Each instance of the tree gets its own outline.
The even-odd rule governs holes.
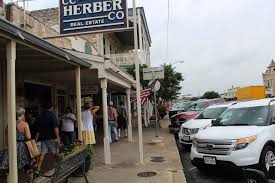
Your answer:
[[[164,79],[162,79],[160,80],[161,86],[160,91],[159,89],[158,96],[164,101],[171,101],[177,99],[179,94],[180,94],[180,90],[183,88],[180,85],[181,82],[184,81],[182,74],[182,73],[177,72],[176,73],[175,68],[173,68],[171,64],[165,64],[163,65],[164,71]]]
[[[164,64],[163,66],[164,70],[164,79],[160,79],[161,87],[159,91],[158,92],[158,98],[160,98],[164,101],[171,101],[177,99],[177,98],[180,93],[181,88],[180,83],[184,80],[182,74],[178,72],[176,72],[172,65],[168,64]],[[148,67],[146,66],[148,65],[141,65],[140,68],[140,81],[141,85],[145,87],[148,86],[149,81],[144,81],[143,78],[143,69]],[[126,71],[130,74],[135,78],[135,66],[133,65],[126,67]]]
[[[200,98],[205,99],[209,99],[220,98],[220,96],[217,92],[213,91],[209,91],[205,92],[203,96]]]

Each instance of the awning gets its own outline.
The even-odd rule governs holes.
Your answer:
[[[21,54],[17,55],[23,59],[21,60],[27,60],[28,57],[32,56],[32,58],[35,57],[38,61],[42,61],[44,55],[40,53],[42,52],[48,55],[51,55],[52,57],[58,59],[55,61],[62,60],[77,66],[88,67],[88,68],[92,67],[92,64],[85,61],[71,54],[56,46],[55,46],[48,42],[34,35],[29,33],[22,29],[14,25],[7,21],[0,18],[0,54],[6,54],[4,53],[3,53],[5,44],[2,44],[2,42],[6,42],[6,39],[14,39],[17,41],[16,42],[20,43],[20,47],[18,47],[18,51],[22,53]],[[35,50],[37,50],[37,54],[36,52]]]

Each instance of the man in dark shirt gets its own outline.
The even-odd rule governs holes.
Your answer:
[[[45,111],[40,114],[36,121],[36,124],[38,128],[38,140],[41,144],[41,154],[40,159],[38,165],[38,170],[40,170],[45,156],[46,154],[51,153],[55,156],[59,151],[59,147],[60,141],[58,125],[57,119],[53,112],[54,111],[52,102],[44,106],[45,110]]]

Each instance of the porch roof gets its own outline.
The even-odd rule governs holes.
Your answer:
[[[5,20],[0,18],[0,42],[4,42],[8,39],[12,39],[16,40],[19,44],[17,56],[22,60],[28,60],[30,57],[33,60],[41,61],[49,59],[48,55],[52,56],[52,58],[55,58],[55,62],[62,60],[73,65],[91,68],[92,64],[87,62],[82,59],[77,57],[70,53],[69,53],[58,47],[53,45],[50,43],[32,34],[27,32],[21,28],[20,28]],[[3,46],[5,45],[3,43],[0,47],[0,51],[4,50]],[[1,54],[3,54],[2,51]]]

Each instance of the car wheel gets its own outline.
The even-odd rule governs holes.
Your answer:
[[[193,145],[185,144],[181,143],[182,147],[187,150],[190,151],[192,146]]]
[[[275,149],[273,147],[269,146],[265,146],[261,154],[259,165],[260,170],[262,170],[266,175],[269,170],[269,168],[271,160],[275,158]]]
[[[265,174],[261,171],[254,169],[244,169],[243,171],[245,179],[247,183],[266,183],[267,181]]]
[[[196,168],[201,172],[205,173],[209,171],[209,168],[205,167],[207,166],[201,165],[196,165]]]

